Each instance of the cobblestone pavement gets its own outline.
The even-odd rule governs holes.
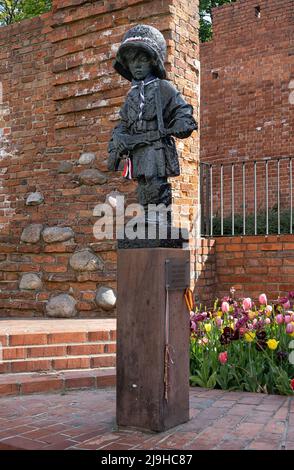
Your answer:
[[[190,421],[163,433],[153,434],[127,430],[117,431],[115,423],[115,390],[111,388],[102,390],[82,390],[59,394],[47,394],[5,398],[0,398],[0,449],[28,449],[32,450],[43,449],[87,449],[91,450],[168,449],[194,450],[201,449],[294,449],[294,399],[282,396],[270,396],[259,394],[190,388]]]

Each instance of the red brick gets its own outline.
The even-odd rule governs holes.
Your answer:
[[[54,370],[71,369],[77,369],[90,368],[90,358],[86,357],[82,357],[78,358],[62,358],[54,359],[53,362],[53,366],[52,366]]]
[[[51,368],[51,361],[49,360],[43,360],[39,359],[41,360],[29,360],[14,362],[11,363],[11,372],[15,373],[22,372],[28,372],[41,371],[50,370]]]
[[[17,383],[8,383],[6,384],[0,383],[0,397],[5,396],[14,395],[18,395],[19,391],[19,387]]]
[[[102,342],[101,344],[96,344],[76,345],[72,345],[67,347],[67,355],[74,355],[78,356],[79,355],[83,355],[100,354],[105,352],[105,346]]]
[[[7,346],[8,344],[8,335],[0,335],[0,343],[2,346],[3,347]]]
[[[21,394],[39,393],[46,392],[62,390],[63,388],[63,380],[60,378],[49,378],[43,377],[45,378],[36,379],[31,382],[25,382],[21,384]]]
[[[75,377],[69,378],[65,378],[65,389],[69,389],[90,388],[95,386],[95,377],[94,377],[90,375],[87,377],[79,377],[73,378]]]
[[[105,331],[89,332],[88,335],[88,339],[90,342],[108,340],[113,339],[111,338],[110,337],[110,332],[106,330]]]
[[[3,351],[3,360],[16,359],[23,359],[27,357],[26,354],[26,349],[21,347],[13,348],[9,347],[11,348],[4,348]]]
[[[83,332],[68,332],[60,333],[62,332],[58,333],[53,333],[48,335],[48,344],[72,343],[82,343],[87,341],[87,333]]]
[[[27,357],[30,358],[35,358],[40,357],[38,358],[47,357],[62,356],[66,355],[66,346],[48,346],[41,347],[27,348]]]
[[[92,357],[91,360],[91,367],[114,367],[116,364],[116,357],[113,355],[109,356],[105,356],[101,355],[100,357]]]
[[[10,335],[9,340],[9,346],[31,345],[34,345],[47,344],[47,335],[44,333],[36,333],[32,334],[16,334]]]

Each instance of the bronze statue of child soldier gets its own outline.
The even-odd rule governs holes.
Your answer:
[[[194,119],[192,106],[187,104],[181,95],[170,82],[166,80],[166,72],[164,66],[164,62],[166,55],[166,43],[162,34],[156,29],[147,25],[140,24],[132,28],[126,33],[118,50],[114,66],[117,72],[133,84],[120,111],[120,122],[113,131],[109,146],[109,155],[108,166],[109,170],[118,170],[121,159],[125,160],[123,176],[127,178],[134,178],[138,183],[137,193],[139,202],[147,213],[148,204],[164,204],[167,208],[171,203],[171,186],[168,182],[168,177],[174,177],[180,174],[179,160],[173,136],[183,139],[189,137],[193,131],[197,129],[197,124]]]

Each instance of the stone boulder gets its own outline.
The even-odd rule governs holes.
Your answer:
[[[71,173],[73,169],[73,164],[71,162],[67,161],[62,161],[57,169],[57,172],[60,174],[64,174]]]
[[[36,243],[40,241],[41,233],[43,228],[43,224],[31,224],[24,228],[24,229],[21,235],[21,241],[27,243]]]
[[[82,172],[79,176],[79,180],[80,184],[89,185],[91,186],[96,185],[101,185],[105,183],[106,183],[107,179],[105,175],[98,170],[96,169],[87,169]]]
[[[115,292],[112,288],[108,287],[101,286],[97,291],[95,299],[97,305],[103,309],[107,311],[108,311],[115,309],[117,296]]]
[[[29,206],[33,206],[42,204],[44,201],[44,197],[40,192],[36,191],[37,192],[30,193],[27,198],[26,201],[26,205]]]
[[[23,275],[20,281],[19,288],[23,290],[38,290],[42,288],[42,282],[40,278],[37,274],[33,273],[29,273]]]
[[[88,152],[90,153],[85,153],[81,154],[80,159],[79,157],[78,164],[81,165],[87,165],[93,163],[95,160],[95,155],[96,154]]]
[[[77,314],[76,305],[77,301],[70,295],[66,294],[60,294],[50,298],[46,306],[46,312],[49,317],[64,318],[74,318]]]
[[[89,249],[85,249],[74,252],[71,257],[69,262],[71,267],[76,271],[91,271],[102,270],[104,266],[103,260]]]
[[[52,227],[48,227],[43,230],[42,234],[43,240],[47,243],[63,242],[73,238],[74,234],[73,230],[69,227],[63,227],[56,226]]]

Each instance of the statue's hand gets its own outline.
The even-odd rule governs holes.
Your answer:
[[[186,125],[181,125],[178,123],[176,123],[176,124],[169,129],[168,128],[168,133],[172,135],[177,138],[183,139],[189,137],[191,134],[193,130],[193,129]]]
[[[117,151],[121,154],[128,153],[127,136],[123,134],[116,134],[114,137],[114,141]]]

